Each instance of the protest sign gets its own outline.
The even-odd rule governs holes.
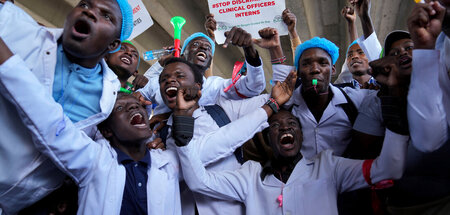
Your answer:
[[[217,24],[217,29],[215,32],[215,38],[218,44],[223,44],[225,40],[224,32],[229,31],[234,26],[242,28],[251,34],[253,38],[260,38],[258,32],[261,29],[267,27],[277,28],[280,35],[288,35],[288,30],[282,19],[281,15],[285,7],[285,0],[208,0],[210,13],[214,14]]]
[[[151,26],[153,25],[153,21],[150,15],[142,1],[143,0],[128,0],[128,1],[130,5],[133,9],[133,16],[134,26],[133,31],[131,35],[128,40],[131,40],[141,34]]]

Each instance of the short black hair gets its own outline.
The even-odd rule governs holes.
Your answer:
[[[110,113],[110,114],[105,120],[101,122],[97,125],[97,129],[101,131],[102,130],[107,128],[108,127],[107,125],[109,122],[109,118],[110,120],[111,115],[114,110]],[[123,92],[117,92],[117,94],[116,101],[122,98],[123,97],[131,97],[136,99],[137,101],[137,98],[130,94]]]
[[[193,73],[195,82],[201,84],[199,85],[203,85],[203,73],[205,68],[191,63],[183,58],[173,57],[166,59],[163,64],[164,68],[165,67],[173,63],[177,63],[178,62],[183,63],[189,66]]]

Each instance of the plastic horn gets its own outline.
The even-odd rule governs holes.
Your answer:
[[[174,40],[175,57],[180,57],[180,46],[181,30],[186,21],[183,17],[179,16],[174,16],[176,17],[172,17],[170,21],[174,28],[174,36],[175,42]]]

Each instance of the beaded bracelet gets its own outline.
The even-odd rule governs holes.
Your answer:
[[[274,64],[281,64],[285,62],[286,60],[286,56],[284,56],[282,57],[277,59],[271,60],[271,63]]]

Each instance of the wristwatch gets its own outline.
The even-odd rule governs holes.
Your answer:
[[[269,98],[269,99],[265,104],[269,106],[274,112],[275,113],[279,113],[277,112],[281,109],[280,108],[278,104],[275,99],[271,98]]]

